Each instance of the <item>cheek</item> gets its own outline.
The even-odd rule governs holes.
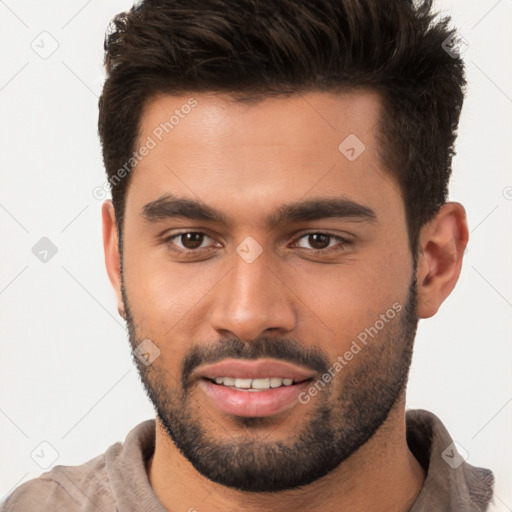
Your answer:
[[[398,303],[403,307],[409,286],[411,271],[408,261],[393,255],[389,257],[377,257],[352,261],[336,266],[320,266],[314,270],[299,272],[294,275],[291,287],[303,303],[302,310],[303,325],[311,339],[325,339],[324,348],[335,358],[349,348],[351,343],[363,331],[376,323],[390,308],[393,315]]]
[[[198,313],[204,319],[208,293],[215,286],[222,274],[220,267],[201,263],[180,265],[171,262],[160,254],[156,255],[133,250],[129,253],[127,247],[124,271],[125,285],[132,314],[135,320],[143,326],[144,335],[155,338],[167,343],[176,338],[177,334],[185,328],[190,336],[190,329],[199,328],[197,321]],[[193,323],[192,318],[197,319]]]

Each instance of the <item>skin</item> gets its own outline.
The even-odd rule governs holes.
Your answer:
[[[318,349],[332,362],[348,350],[353,339],[395,303],[405,304],[413,270],[413,260],[408,241],[404,206],[398,183],[380,162],[375,129],[381,110],[381,97],[371,90],[339,94],[313,92],[288,98],[268,99],[253,105],[236,104],[223,95],[201,94],[156,97],[149,102],[141,120],[140,142],[192,96],[199,103],[134,169],[127,195],[123,234],[123,269],[125,290],[139,339],[150,338],[162,352],[153,364],[167,375],[165,384],[176,389],[181,373],[181,364],[191,343],[213,346],[224,335],[250,342],[266,335],[285,335],[300,342],[304,347]],[[303,487],[270,494],[244,492],[215,483],[198,472],[173,443],[157,417],[155,455],[148,461],[148,478],[159,500],[168,510],[251,511],[304,509],[314,511],[409,510],[424,483],[425,473],[408,448],[405,433],[405,388],[378,431],[365,443],[327,475]],[[433,220],[422,228],[416,269],[417,317],[431,318],[454,287],[459,276],[468,235],[464,208],[459,203],[446,203]],[[219,440],[239,436],[259,441],[287,441],[310,420],[322,398],[314,396],[308,404],[297,404],[258,428],[247,427],[217,409],[198,388],[190,395],[194,412],[210,435]],[[342,195],[375,211],[375,222],[345,218],[331,218],[267,225],[267,217],[283,204]],[[178,218],[147,222],[141,214],[144,205],[169,193],[205,204],[223,213],[229,223]],[[106,201],[102,209],[106,267],[118,301],[121,316],[126,316],[121,289],[120,258],[113,203]],[[211,237],[200,255],[184,256],[172,251],[164,238],[181,231],[205,231]],[[303,233],[322,232],[349,238],[354,242],[328,254],[314,254]],[[367,146],[364,152],[352,163],[338,151],[338,145],[352,132]],[[264,252],[250,265],[237,254],[236,247],[248,236],[255,238]],[[367,356],[356,356],[332,382],[341,393],[349,371],[356,371]]]

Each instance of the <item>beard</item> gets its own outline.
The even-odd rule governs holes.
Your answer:
[[[307,485],[331,472],[369,440],[385,422],[393,406],[405,391],[411,362],[415,334],[418,323],[415,272],[413,274],[405,306],[348,364],[339,371],[308,405],[308,410],[295,425],[287,440],[267,440],[268,436],[254,436],[260,430],[275,425],[275,419],[264,417],[231,417],[237,429],[218,424],[208,430],[201,419],[213,420],[204,408],[200,409],[194,402],[194,389],[189,380],[192,371],[200,365],[228,358],[254,359],[268,357],[300,364],[323,375],[333,364],[323,351],[305,347],[293,339],[259,338],[247,343],[235,338],[224,339],[214,344],[192,346],[182,360],[180,378],[175,378],[156,361],[147,367],[134,356],[134,360],[144,387],[169,438],[199,473],[214,482],[245,492],[276,492]],[[132,317],[123,281],[122,291],[131,346],[134,350],[145,338],[136,332],[136,319]],[[296,413],[297,404],[287,414]]]

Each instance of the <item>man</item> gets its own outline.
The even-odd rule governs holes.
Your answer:
[[[236,511],[487,511],[492,496],[493,474],[465,463],[440,419],[425,410],[405,411],[406,385],[418,319],[432,317],[457,283],[469,234],[463,206],[446,201],[456,130],[463,99],[464,73],[447,20],[435,20],[429,6],[401,0],[239,1],[146,0],[115,19],[106,41],[107,77],[100,102],[99,129],[113,200],[103,204],[105,260],[122,316],[126,319],[135,362],[158,417],[135,426],[124,442],[78,467],[59,466],[13,491],[2,510]]]

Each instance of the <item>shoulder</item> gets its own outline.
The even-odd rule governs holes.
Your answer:
[[[112,498],[105,465],[105,453],[81,465],[75,466],[68,466],[58,465],[38,477],[28,481],[16,488],[0,505],[0,512],[65,512],[69,512],[89,510],[115,511],[115,505]]]
[[[72,466],[59,465],[16,488],[0,505],[0,512],[78,512],[117,512],[117,510],[127,510],[142,496],[150,496],[149,501],[154,503],[151,493],[151,488],[146,476],[145,461],[154,453],[155,433],[155,419],[143,421],[128,433],[124,443],[118,442],[112,445],[102,454],[80,465]]]
[[[39,511],[43,512],[51,509],[56,511],[73,510],[73,501],[67,492],[57,483],[47,476],[48,472],[39,477],[28,481],[16,488],[6,499],[0,506],[0,512],[22,512]]]

